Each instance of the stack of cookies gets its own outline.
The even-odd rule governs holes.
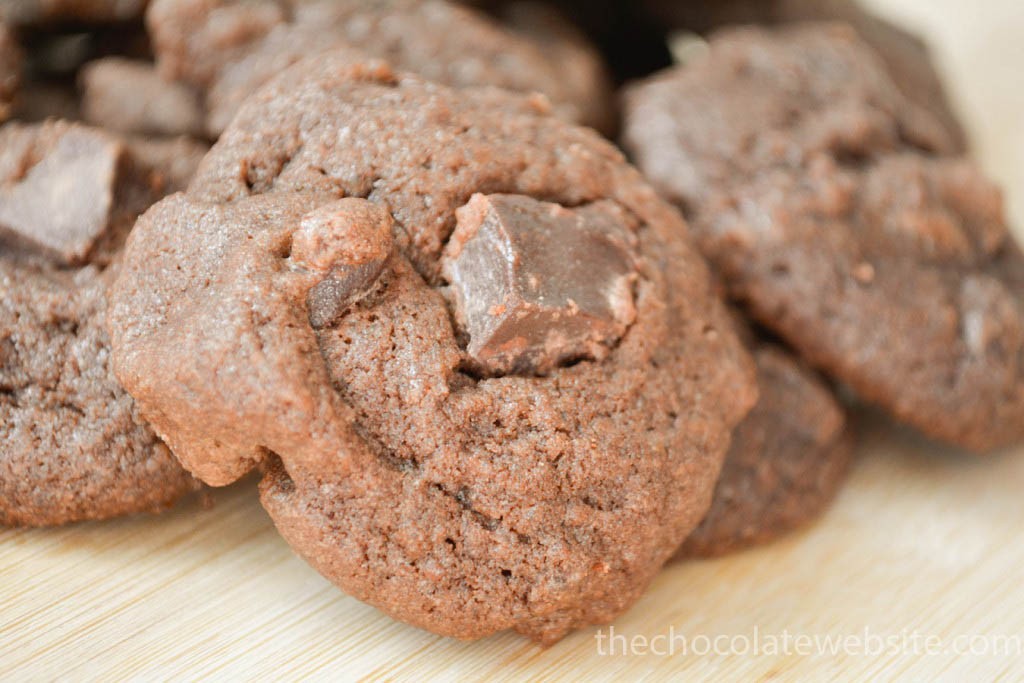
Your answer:
[[[1000,192],[976,168],[922,42],[843,1],[449,3],[438,0],[93,0],[20,0],[0,8],[0,132],[0,525],[41,526],[163,509],[205,485],[223,487],[256,470],[261,502],[293,549],[343,590],[408,623],[445,635],[472,639],[511,628],[545,644],[625,612],[669,559],[716,556],[766,542],[819,516],[842,485],[854,452],[849,406],[869,402],[934,439],[980,454],[1024,439],[1024,260],[1006,225]]]

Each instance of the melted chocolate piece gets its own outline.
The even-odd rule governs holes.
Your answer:
[[[635,318],[632,285],[636,278],[633,251],[634,238],[628,216],[613,202],[602,200],[576,210],[518,195],[475,195],[457,213],[457,224],[443,259],[444,274],[451,284],[457,324],[470,336],[466,352],[485,374],[545,374],[560,365],[582,358],[602,360]]]
[[[309,290],[307,301],[310,323],[316,330],[326,327],[334,322],[376,282],[392,250],[392,233],[393,219],[387,210],[363,199],[347,198],[327,204],[304,216],[293,238],[291,258],[293,262],[309,271],[323,274],[325,278]]]

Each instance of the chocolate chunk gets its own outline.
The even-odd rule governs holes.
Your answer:
[[[635,241],[627,215],[613,202],[601,201],[576,210],[518,195],[474,195],[469,203],[457,210],[457,225],[443,257],[443,272],[452,287],[457,322],[469,336],[467,353],[486,373],[545,373],[566,362],[582,358],[603,359],[635,318],[632,285],[636,278],[633,251]]]
[[[325,278],[311,289],[306,299],[311,324],[316,330],[330,325],[369,289],[378,278],[392,249],[392,233],[393,219],[386,209],[359,198],[345,198],[319,208],[303,217],[299,228],[293,236],[291,258],[294,263],[310,271],[324,274]]]
[[[123,132],[168,135],[200,135],[203,131],[203,111],[196,93],[183,84],[164,80],[152,65],[145,62],[115,57],[110,57],[91,62],[84,67],[80,75],[83,114],[86,120],[102,127]]]
[[[78,265],[88,262],[104,265],[113,259],[140,213],[166,194],[183,189],[208,148],[205,144],[185,138],[163,139],[120,137],[92,127],[60,121],[49,121],[39,124],[8,123],[0,129],[0,245],[42,253],[60,265]]]
[[[74,126],[55,131],[56,135],[40,135],[32,128],[11,126],[0,135],[6,148],[0,161],[0,233],[52,253],[63,262],[79,262],[84,260],[109,227],[119,169],[123,156],[123,146],[116,140],[97,131]]]

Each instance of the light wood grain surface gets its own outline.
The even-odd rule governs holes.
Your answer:
[[[686,654],[677,637],[674,654],[610,654],[609,627],[581,631],[546,651],[510,633],[471,644],[446,640],[398,623],[339,592],[290,552],[256,501],[252,479],[214,493],[212,509],[193,499],[168,514],[44,530],[0,530],[0,678],[13,680],[86,679],[305,678],[425,681],[441,677],[486,680],[539,678],[567,680],[633,678],[703,680],[1024,680],[1024,655],[1013,645],[1024,640],[1024,545],[1019,538],[1024,514],[1024,448],[980,460],[929,444],[874,417],[860,417],[867,425],[851,482],[822,523],[774,545],[719,560],[673,565],[664,571],[641,602],[613,625],[626,638],[685,635],[696,650],[716,641],[737,653]],[[1017,225],[1024,225],[1024,10],[1019,0],[874,0],[879,10],[923,29],[932,37],[983,166],[1005,185]],[[796,638],[846,637],[844,652],[809,652],[796,646]],[[863,655],[850,639],[866,635],[901,640],[881,654]],[[788,651],[778,651],[787,632],[794,639]],[[758,637],[761,652],[741,654]],[[669,647],[664,639],[652,642],[662,653]]]

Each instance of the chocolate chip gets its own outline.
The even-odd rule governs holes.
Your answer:
[[[325,205],[305,215],[293,236],[290,258],[293,263],[312,272],[321,274],[325,277],[308,291],[307,302],[310,324],[317,329],[328,326],[334,322],[374,284],[382,272],[393,247],[392,231],[393,219],[387,210],[366,200],[357,198],[345,198]]]
[[[457,324],[469,335],[467,354],[487,374],[543,374],[560,365],[583,358],[598,360],[605,357],[635,318],[632,285],[636,278],[631,221],[615,203],[603,200],[575,210],[519,195],[476,195],[457,211],[457,224],[442,259],[443,272],[451,285]]]
[[[83,261],[111,228],[112,214],[115,209],[115,195],[124,152],[122,145],[114,139],[97,131],[75,125],[60,129],[54,128],[49,139],[31,129],[13,127],[5,130],[4,139],[9,151],[22,146],[22,158],[5,157],[0,169],[0,232],[13,240],[47,252],[62,262],[75,263]]]
[[[337,274],[332,275],[323,280],[310,289],[307,298],[307,305],[311,327],[321,329],[329,326],[340,318],[347,309],[354,303],[375,283],[383,269],[383,262],[372,262],[366,264],[339,269]]]

